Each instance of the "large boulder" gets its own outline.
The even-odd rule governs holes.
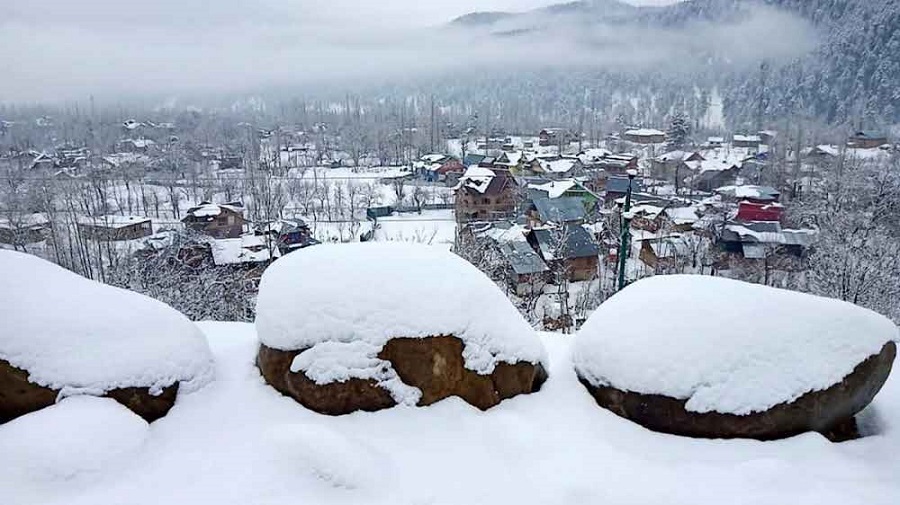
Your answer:
[[[693,437],[776,439],[813,431],[838,441],[856,437],[854,416],[870,403],[888,378],[896,355],[897,328],[891,321],[875,313],[844,302],[718,278],[695,276],[661,276],[639,281],[600,306],[576,337],[574,360],[578,377],[600,406],[655,431]]]
[[[261,343],[256,361],[264,378],[274,388],[312,410],[330,415],[379,410],[401,404],[425,406],[455,395],[483,411],[512,396],[536,391],[546,378],[543,347],[532,329],[493,283],[461,258],[436,248],[398,244],[323,245],[298,252],[277,261],[263,276],[258,297],[256,326]]]
[[[0,250],[0,304],[3,323],[0,327],[0,424],[54,404],[62,397],[78,395],[104,396],[115,400],[150,422],[164,416],[174,404],[179,392],[189,392],[205,384],[213,375],[212,356],[204,336],[191,321],[167,305],[136,293],[98,284],[36,257]]]

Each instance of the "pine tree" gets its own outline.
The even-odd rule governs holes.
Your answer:
[[[687,145],[691,132],[691,126],[690,119],[684,112],[677,112],[672,118],[667,132],[668,144],[671,148],[682,149]]]

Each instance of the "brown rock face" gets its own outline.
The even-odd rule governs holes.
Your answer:
[[[0,424],[4,423],[21,416],[55,404],[58,392],[32,383],[28,381],[29,374],[23,370],[14,367],[8,362],[0,359]]]
[[[378,386],[376,381],[357,379],[323,385],[318,385],[304,374],[291,372],[290,367],[293,359],[303,351],[283,351],[260,345],[257,358],[257,364],[267,383],[283,394],[292,398],[309,409],[327,415],[342,415],[357,411],[375,411],[395,406],[396,403],[387,391]]]
[[[458,396],[475,407],[485,410],[497,405],[500,401],[521,394],[537,391],[548,376],[542,366],[529,363],[498,364],[491,375],[481,375],[465,368],[462,354],[464,345],[461,339],[451,336],[440,336],[421,339],[401,338],[389,340],[377,357],[391,363],[395,371],[405,384],[419,388],[423,393],[418,405],[427,406],[451,396]],[[330,415],[341,415],[359,410],[374,411],[391,407],[396,404],[389,394],[374,381],[354,379],[341,383],[317,385],[303,374],[290,372],[290,364],[301,351],[279,351],[261,344],[257,362],[266,381],[276,389],[314,411]]]
[[[0,360],[0,424],[4,423],[21,416],[55,404],[59,391],[30,382],[28,373],[11,365],[8,361]],[[164,389],[159,396],[150,395],[149,388],[122,388],[108,391],[103,396],[111,398],[128,408],[147,421],[152,422],[166,415],[174,404],[177,396],[178,383]]]
[[[870,357],[861,363],[841,382],[825,390],[807,393],[791,403],[780,404],[766,411],[742,416],[731,414],[690,412],[685,407],[686,401],[665,396],[635,393],[604,386],[594,386],[580,379],[600,406],[654,431],[698,438],[749,438],[761,440],[780,439],[812,431],[821,433],[833,441],[842,441],[858,437],[854,416],[869,404],[887,380],[896,354],[896,345],[889,341],[878,354]]]

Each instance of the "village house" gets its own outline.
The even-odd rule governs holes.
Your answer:
[[[281,219],[263,227],[257,227],[255,234],[262,236],[268,235],[270,242],[274,243],[283,256],[303,248],[319,244],[317,240],[312,237],[312,233],[308,225],[304,220],[297,218],[290,219]]]
[[[542,197],[551,199],[555,199],[565,197],[577,198],[581,200],[586,211],[590,212],[594,210],[601,199],[597,194],[587,188],[579,181],[575,179],[563,179],[558,181],[537,182],[533,182],[528,185],[527,192],[529,198],[533,199]]]
[[[146,153],[155,146],[155,142],[150,139],[141,138],[133,139],[129,138],[121,141],[117,145],[117,149],[119,152],[140,153]]]
[[[262,235],[246,234],[236,238],[216,239],[211,241],[211,252],[216,266],[226,266],[245,265],[251,267],[271,262],[281,256],[280,250]]]
[[[666,133],[657,129],[642,128],[638,129],[632,129],[624,132],[623,139],[627,141],[639,144],[660,144],[666,142]]]
[[[189,209],[186,216],[182,221],[186,227],[193,230],[217,239],[237,238],[242,235],[248,222],[244,217],[244,208],[242,203],[236,202],[221,205],[203,201],[199,206]]]
[[[455,203],[457,221],[462,223],[480,220],[492,220],[511,216],[516,210],[516,184],[513,178],[504,172],[496,172],[488,168],[472,166],[463,175],[454,190],[456,196]]]
[[[732,265],[736,259],[756,261],[764,261],[778,264],[776,268],[783,270],[797,270],[804,267],[803,262],[806,258],[808,251],[816,236],[815,230],[793,230],[783,229],[779,222],[732,222],[725,224],[721,235],[718,240],[718,245],[725,254],[724,261]]]
[[[531,227],[538,227],[550,224],[561,224],[565,223],[574,224],[580,224],[584,222],[586,217],[584,205],[581,199],[576,197],[564,197],[553,199],[541,197],[531,199],[529,204],[527,204],[526,216]]]
[[[415,165],[417,174],[423,179],[430,182],[446,182],[448,178],[457,179],[465,172],[465,168],[460,160],[451,156],[438,154],[424,155]]]
[[[540,173],[549,178],[558,180],[560,179],[577,177],[583,175],[583,165],[579,159],[575,158],[560,158],[552,160],[541,160],[539,164],[540,169]]]
[[[659,178],[664,179],[674,175],[677,179],[682,176],[686,176],[694,170],[697,165],[692,162],[701,162],[706,160],[701,153],[694,151],[688,151],[676,150],[664,154],[650,160],[651,168],[653,176]]]
[[[84,217],[79,219],[78,228],[83,237],[100,241],[122,241],[133,240],[147,237],[153,234],[152,222],[150,218],[131,216],[123,216],[110,215],[97,217]]]
[[[577,136],[575,134],[564,128],[544,128],[539,133],[538,137],[540,146],[545,146],[566,145],[573,141],[577,140]]]
[[[509,271],[508,279],[510,287],[518,296],[537,296],[541,294],[547,282],[548,267],[544,261],[526,241],[510,241],[500,245],[500,251],[508,265]]]
[[[859,131],[851,135],[848,141],[848,146],[853,148],[864,149],[877,148],[889,143],[886,135],[880,132],[870,131]]]
[[[642,192],[643,188],[643,180],[639,178],[631,180],[627,177],[614,176],[609,178],[606,182],[604,199],[607,205],[611,205],[617,200],[626,196],[630,185],[633,194]]]
[[[599,258],[600,250],[590,233],[579,224],[570,224],[552,229],[539,229],[531,230],[527,235],[527,239],[532,248],[537,252],[552,271],[561,272],[570,281],[585,281],[596,277],[599,265]]]
[[[725,186],[716,188],[714,192],[722,197],[723,202],[737,203],[743,201],[761,204],[767,204],[779,202],[781,196],[780,192],[773,188],[768,186],[743,185],[741,186]]]
[[[706,192],[711,192],[720,187],[734,184],[740,172],[742,163],[731,163],[726,160],[708,160],[707,162],[703,162],[700,173],[691,177],[691,184],[695,190]]]
[[[689,258],[691,253],[689,244],[681,234],[674,234],[670,235],[645,238],[640,241],[640,248],[638,256],[643,263],[656,272],[663,272],[670,271],[678,266],[679,261],[684,261]]]
[[[743,201],[738,204],[738,210],[735,216],[735,220],[743,222],[781,222],[784,215],[784,207],[777,203],[757,203],[749,201]]]
[[[764,130],[757,133],[760,138],[762,144],[769,146],[773,146],[777,140],[778,132],[771,130]]]
[[[733,147],[754,149],[758,149],[762,143],[762,139],[757,135],[734,135],[732,141]]]
[[[631,227],[635,229],[655,233],[666,226],[669,223],[667,214],[665,212],[666,208],[646,203],[641,203],[633,206],[630,211],[631,217]]]
[[[22,216],[16,215],[11,219],[8,217],[0,218],[0,243],[15,246],[19,246],[41,242],[47,238],[50,230],[50,223],[43,214],[35,213]]]
[[[708,138],[705,147],[715,149],[723,147],[725,143],[725,138],[720,136],[712,136]]]

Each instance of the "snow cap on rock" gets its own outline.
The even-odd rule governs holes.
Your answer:
[[[29,373],[29,380],[39,385],[73,394],[82,391],[94,394],[125,387],[148,387],[154,392],[180,381],[180,391],[192,391],[211,380],[214,370],[212,356],[203,333],[185,316],[163,303],[140,294],[91,281],[61,267],[33,256],[11,251],[0,252],[0,358]]]
[[[824,390],[842,381],[859,363],[880,352],[885,343],[898,340],[898,329],[890,320],[874,312],[841,301],[720,278],[676,275],[650,277],[630,286],[601,305],[577,334],[573,358],[578,375],[595,386],[610,386],[620,390],[644,394],[655,394],[685,400],[688,411],[701,413],[710,412],[743,415],[765,411],[778,404],[792,402],[806,393]]]
[[[542,362],[546,353],[536,334],[496,285],[464,259],[439,248],[395,243],[364,243],[357,244],[323,245],[298,251],[275,262],[263,275],[257,302],[256,325],[261,342],[272,348],[283,350],[302,350],[330,342],[342,343],[365,342],[365,348],[379,350],[392,338],[421,338],[452,335],[463,341],[466,367],[480,374],[490,374],[498,362]],[[366,357],[347,355],[348,365]],[[361,377],[358,370],[349,376]],[[357,347],[346,346],[348,353]]]

